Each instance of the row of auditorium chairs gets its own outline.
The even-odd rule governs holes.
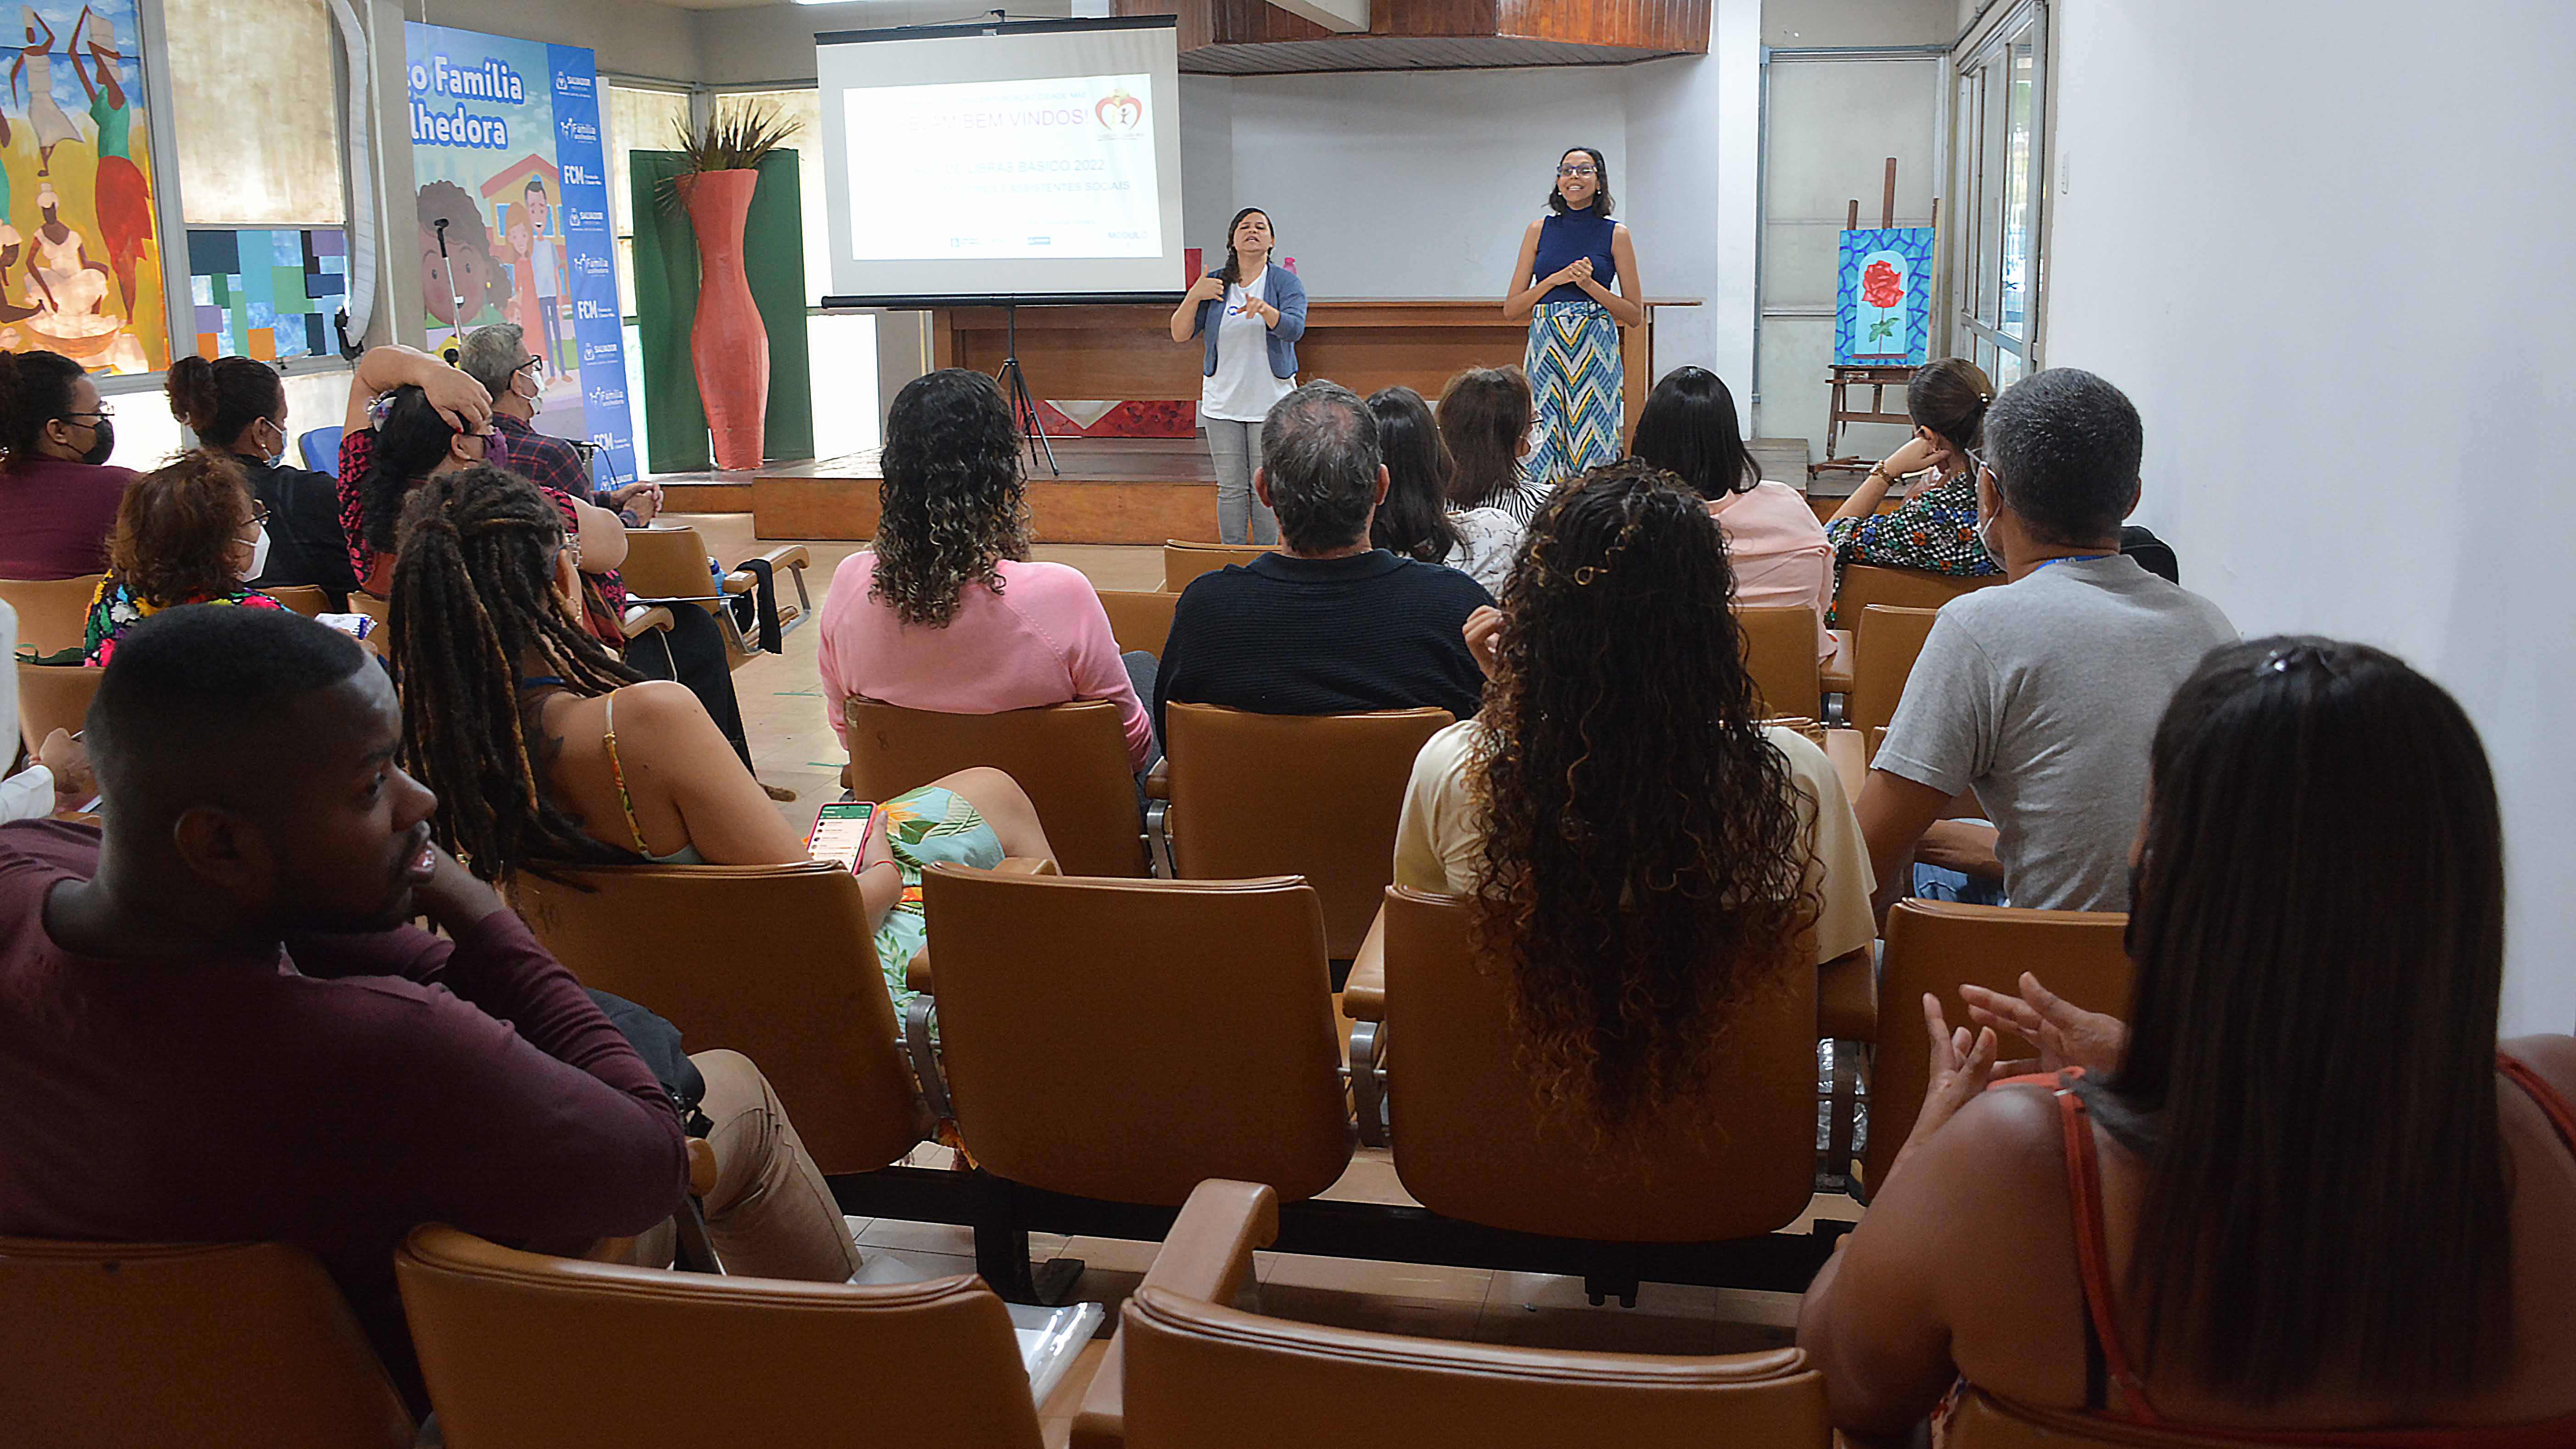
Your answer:
[[[422,1227],[397,1252],[396,1277],[444,1444],[455,1449],[752,1442],[984,1449],[1243,1446],[1630,1443],[1713,1442],[1822,1449],[1830,1442],[1822,1380],[1797,1349],[1685,1358],[1452,1342],[1288,1321],[1233,1306],[1279,1223],[1274,1195],[1260,1185],[1218,1180],[1198,1185],[1107,1344],[1090,1345],[1046,1404],[1035,1402],[1005,1305],[971,1276],[896,1285],[843,1285],[671,1273],[518,1252],[443,1226]],[[278,1245],[96,1247],[0,1239],[0,1289],[16,1311],[0,1319],[0,1348],[12,1365],[0,1410],[29,1443],[249,1449],[408,1449],[417,1430],[346,1306],[310,1257]]]
[[[597,866],[519,883],[517,904],[538,937],[588,985],[644,1003],[678,1025],[693,1049],[735,1048],[762,1064],[826,1175],[870,1172],[902,1157],[939,1115],[953,1116],[980,1165],[1008,1181],[1074,1197],[1171,1207],[1208,1176],[1265,1182],[1291,1203],[1322,1193],[1348,1166],[1356,1123],[1345,1095],[1319,894],[1299,877],[1169,882],[932,868],[923,886],[935,952],[911,976],[937,1005],[938,1052],[929,1051],[927,1006],[900,1027],[881,981],[855,879],[828,864],[775,867]],[[1830,1036],[1875,1054],[1863,1183],[1880,1178],[1919,1109],[1926,1048],[1918,1003],[1927,990],[1953,1003],[1962,982],[2010,992],[2025,969],[2088,1009],[2124,1010],[2129,982],[2120,917],[1903,901],[1891,915],[1882,988],[1859,1005],[1821,1005],[1813,972],[1740,1012],[1701,1106],[1676,1112],[1641,1168],[1531,1102],[1514,1065],[1505,978],[1475,967],[1465,902],[1392,888],[1342,996],[1342,1012],[1402,1042],[1400,1071],[1389,1074],[1384,1050],[1351,1068],[1371,1079],[1362,1103],[1388,1102],[1397,1174],[1418,1202],[1460,1221],[1548,1236],[1646,1243],[1712,1242],[1774,1231],[1799,1215],[1816,1179],[1816,1041]],[[1730,1124],[1721,1141],[1697,1132],[1709,1120]]]
[[[1846,696],[1844,720],[1864,730],[1888,723],[1934,612],[1951,598],[2002,582],[2002,577],[1960,578],[1913,570],[1854,564],[1847,568],[1836,603],[1843,628],[1833,631],[1839,646],[1834,660],[1817,662],[1813,645],[1818,622],[1810,609],[1761,606],[1738,611],[1747,636],[1747,663],[1771,715],[1828,719],[1827,696]],[[1100,590],[1118,647],[1161,655],[1179,593],[1198,575],[1259,557],[1266,549],[1168,540],[1164,546],[1164,581],[1160,591]]]

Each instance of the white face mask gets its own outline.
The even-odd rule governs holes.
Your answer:
[[[524,371],[513,375],[510,389],[529,404],[531,418],[542,413],[544,407],[542,388],[529,379]],[[529,382],[528,390],[521,391],[521,382]]]
[[[238,577],[244,581],[255,579],[263,573],[270,548],[270,539],[263,523],[259,528],[252,545],[252,552],[250,562],[238,572]]]

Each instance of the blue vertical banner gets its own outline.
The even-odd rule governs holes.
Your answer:
[[[424,313],[431,350],[445,352],[460,332],[503,320],[520,326],[542,390],[536,429],[601,447],[597,477],[636,477],[632,422],[626,394],[594,53],[590,50],[406,22],[407,71]]]
[[[593,50],[550,44],[548,54],[552,85],[556,156],[561,186],[560,230],[567,254],[573,337],[584,410],[594,441],[602,446],[607,467],[617,478],[634,479],[637,469],[622,348],[623,330],[613,268],[614,248]]]

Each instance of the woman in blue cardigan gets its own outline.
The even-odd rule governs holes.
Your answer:
[[[1296,387],[1295,343],[1305,329],[1308,296],[1294,273],[1268,265],[1275,238],[1267,215],[1255,207],[1238,211],[1229,229],[1228,261],[1223,268],[1203,276],[1190,288],[1169,322],[1174,342],[1204,334],[1203,390],[1199,409],[1218,471],[1218,536],[1223,543],[1273,545],[1278,539],[1275,516],[1254,498],[1250,479],[1262,462],[1260,430],[1269,408]]]

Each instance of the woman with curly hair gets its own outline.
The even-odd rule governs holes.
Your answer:
[[[846,742],[844,704],[853,695],[912,709],[957,714],[987,714],[1087,699],[1110,699],[1119,705],[1133,766],[1141,772],[1153,758],[1151,723],[1130,670],[1151,668],[1150,655],[1122,659],[1099,598],[1085,575],[1066,565],[1028,561],[1029,536],[1017,430],[1008,406],[991,377],[968,370],[944,368],[905,385],[888,411],[882,455],[881,517],[872,550],[852,554],[837,570],[821,610],[817,661],[832,729]]]
[[[543,489],[513,474],[479,465],[435,477],[412,492],[405,511],[390,633],[404,688],[406,762],[439,799],[433,833],[478,876],[495,882],[557,863],[782,864],[806,860],[807,850],[692,693],[677,683],[644,679],[580,627],[579,541]],[[873,834],[860,876],[879,955],[899,1004],[907,994],[902,973],[923,942],[918,885],[924,859],[990,866],[1007,854],[1051,855],[1027,797],[1000,771],[969,769],[883,804],[893,829]]]
[[[1825,753],[1794,729],[1762,726],[1731,603],[1733,579],[1723,538],[1704,501],[1673,476],[1630,458],[1572,479],[1533,521],[1502,609],[1479,610],[1466,632],[1489,676],[1481,715],[1435,734],[1418,756],[1402,809],[1393,871],[1397,884],[1472,898],[1480,942],[1514,974],[1516,1018],[1542,1098],[1581,1112],[1614,1137],[1690,1094],[1704,1079],[1729,1006],[1783,973],[1868,948],[1874,936],[1869,863],[1851,806]],[[1812,930],[1813,961],[1794,955]]]
[[[267,555],[267,511],[257,503],[240,466],[229,457],[199,449],[138,478],[125,492],[109,545],[110,568],[94,594],[88,617],[83,663],[101,667],[111,662],[117,639],[134,625],[165,608],[198,603],[275,609],[283,606],[243,582],[259,574]]]

